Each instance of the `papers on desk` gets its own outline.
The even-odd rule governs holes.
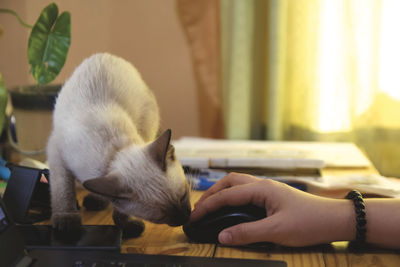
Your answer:
[[[400,197],[400,179],[383,177],[377,174],[354,174],[350,175],[325,175],[323,176],[313,175],[254,175],[254,176],[265,179],[271,179],[282,182],[301,190],[313,193],[332,191],[330,192],[340,191],[347,192],[353,189],[359,190],[361,193],[377,195],[387,197]],[[222,170],[202,169],[198,169],[188,174],[188,178],[191,182],[193,189],[200,190],[206,190],[212,186],[217,181],[227,175],[228,172]]]
[[[186,173],[187,177],[190,182],[193,189],[198,190],[206,190],[219,180],[228,174],[228,171],[211,169],[190,169],[190,171]],[[303,181],[310,181],[312,180],[317,181],[321,178],[318,174],[306,176],[302,175],[297,176],[293,175],[287,175],[281,174],[277,175],[271,174],[266,175],[262,175],[251,173],[251,171],[247,171],[246,173],[252,174],[257,177],[267,179],[272,179],[286,183],[297,188],[306,192],[307,186]]]
[[[182,165],[193,168],[261,168],[284,169],[320,169],[326,167],[354,167],[359,168],[371,166],[371,163],[365,155],[361,152],[359,148],[352,143],[305,142],[298,142],[290,141],[280,142],[272,141],[236,140],[222,140],[198,138],[184,137],[174,142],[176,154]]]
[[[183,166],[191,170],[189,178],[196,187],[201,190],[207,189],[230,171],[236,171],[248,173],[263,178],[268,178],[294,185],[305,184],[309,191],[357,189],[364,193],[374,194],[391,197],[400,197],[400,182],[378,175],[371,174],[323,176],[319,172],[305,172],[300,170],[319,170],[326,167],[335,168],[364,168],[372,166],[371,162],[357,146],[352,143],[310,142],[288,142],[237,140],[221,140],[185,137],[173,142],[177,156]],[[291,172],[281,172],[287,170]]]
[[[318,188],[334,191],[333,190],[349,189],[348,190],[354,189],[358,190],[363,193],[368,194],[377,195],[387,197],[400,197],[400,180],[395,178],[390,178],[386,177],[376,174],[353,174],[355,175],[331,176],[323,176],[318,182],[312,181],[306,181],[310,186],[314,186]]]
[[[378,174],[351,174],[349,175],[324,175],[315,179],[311,179],[308,177],[285,177],[278,179],[276,179],[289,184],[294,182],[301,183],[307,186],[307,191],[312,192],[331,192],[340,191],[347,192],[354,189],[359,191],[364,194],[375,195],[386,197],[400,197],[400,180],[395,178],[390,178],[382,176]]]

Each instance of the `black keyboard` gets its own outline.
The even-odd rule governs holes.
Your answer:
[[[37,259],[36,267],[96,267],[244,267],[287,267],[286,263],[282,261],[268,260],[236,259],[224,258],[216,258],[184,256],[153,255],[143,254],[124,254],[107,251],[99,251],[61,250],[32,250],[29,253],[32,258]]]
[[[136,263],[120,261],[103,261],[83,260],[77,260],[72,267],[200,267],[200,265],[193,264],[171,263]]]

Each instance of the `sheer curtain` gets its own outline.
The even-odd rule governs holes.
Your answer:
[[[253,0],[249,1],[233,0],[219,0],[219,9],[221,36],[221,80],[222,102],[226,138],[237,139],[348,141],[354,142],[365,151],[383,175],[400,177],[400,71],[397,66],[400,61],[400,35],[397,28],[400,23],[400,1],[394,0],[267,0]]]
[[[199,105],[199,124],[200,132],[203,137],[209,137],[220,138],[224,136],[224,124],[222,115],[223,113],[221,102],[222,102],[222,93],[220,89],[220,74],[221,70],[220,57],[220,40],[219,1],[213,0],[203,0],[199,1],[193,0],[176,0],[177,14],[187,38],[191,51],[193,62],[193,67],[197,84],[197,94]]]

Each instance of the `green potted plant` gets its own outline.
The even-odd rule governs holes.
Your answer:
[[[9,142],[21,153],[41,160],[45,160],[45,154],[44,152],[48,136],[51,130],[52,112],[56,97],[62,85],[49,85],[58,75],[65,63],[71,40],[71,22],[70,13],[65,11],[60,14],[56,3],[51,3],[43,9],[35,24],[31,26],[24,22],[15,11],[7,9],[0,9],[0,13],[6,13],[14,15],[23,26],[31,30],[27,48],[27,56],[30,69],[36,84],[27,86],[20,86],[8,90],[13,108],[13,115],[16,121],[15,125],[17,136],[17,143],[16,145],[11,137]],[[2,83],[0,78],[0,97]]]
[[[7,103],[8,96],[7,95],[7,91],[3,81],[1,73],[0,74],[0,134],[3,130],[3,128],[5,124],[5,114]],[[1,37],[1,33],[0,31],[0,35]]]
[[[0,133],[2,133],[4,125],[5,125],[5,114],[6,110],[7,102],[8,97],[6,87],[5,87],[1,73],[0,74]],[[0,24],[0,38],[1,38],[3,31]]]

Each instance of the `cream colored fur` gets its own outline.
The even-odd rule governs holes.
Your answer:
[[[170,131],[165,132],[160,138],[156,139],[159,128],[159,110],[154,96],[148,88],[135,68],[124,59],[105,53],[94,55],[83,61],[64,85],[58,97],[54,111],[53,130],[49,140],[47,149],[49,165],[52,208],[52,225],[60,229],[72,228],[80,224],[80,218],[76,208],[74,178],[84,184],[86,188],[103,198],[112,201],[117,212],[142,218],[153,222],[177,225],[184,223],[190,212],[189,188],[181,166],[174,156],[173,146],[169,145]]]

